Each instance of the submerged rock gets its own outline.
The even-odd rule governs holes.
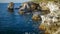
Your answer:
[[[24,13],[24,11],[20,11],[19,14],[23,15]]]

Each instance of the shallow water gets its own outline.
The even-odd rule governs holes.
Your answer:
[[[0,34],[24,34],[24,32],[32,32],[30,34],[33,32],[35,32],[35,34],[38,34],[39,30],[38,28],[39,24],[37,21],[36,23],[32,21],[31,16],[32,18],[32,14],[26,15],[21,15],[18,13],[18,9],[14,9],[14,12],[10,13],[7,9],[8,3],[0,3]],[[19,3],[15,3],[14,6],[14,8],[18,8],[21,4]]]

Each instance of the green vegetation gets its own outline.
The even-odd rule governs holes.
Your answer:
[[[31,0],[34,2],[38,3],[44,1],[42,2],[52,1],[56,1],[60,2],[60,0]]]

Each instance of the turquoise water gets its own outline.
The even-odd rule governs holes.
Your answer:
[[[14,12],[10,13],[7,9],[8,3],[0,3],[0,34],[24,34],[24,32],[30,32],[30,34],[32,34],[32,32],[36,32],[34,33],[37,34],[41,31],[38,29],[38,27],[40,23],[36,22],[33,22],[31,18],[32,16],[32,14],[26,15],[28,14],[21,15],[18,13],[18,9],[14,9]],[[20,8],[18,7],[22,4],[20,3],[15,3],[14,6],[14,8]]]

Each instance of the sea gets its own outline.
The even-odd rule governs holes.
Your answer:
[[[19,5],[20,7],[22,3],[14,3],[14,11],[12,12],[8,11],[7,7],[9,3],[0,3],[0,34],[43,34],[43,33],[39,28],[40,23],[38,22],[36,22],[32,21],[32,14],[28,14],[27,16],[27,14],[21,15],[17,12],[19,12],[19,9],[15,9],[15,8],[19,8]]]

